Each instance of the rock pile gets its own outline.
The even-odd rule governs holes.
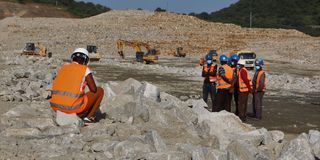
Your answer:
[[[189,100],[184,102],[175,97],[164,92],[159,92],[158,88],[147,82],[140,82],[133,79],[128,79],[118,84],[103,84],[106,92],[101,109],[106,116],[97,123],[84,127],[74,124],[57,126],[56,114],[49,107],[48,101],[35,101],[28,105],[17,106],[1,116],[0,122],[0,159],[12,158],[47,159],[143,159],[151,160],[156,159],[168,160],[173,158],[179,160],[196,159],[200,160],[255,159],[312,159],[319,158],[320,131],[311,131],[307,134],[303,134],[288,143],[285,139],[282,131],[268,131],[264,128],[258,129],[243,123],[234,114],[223,111],[218,113],[212,113],[204,109],[205,103],[201,100]]]
[[[5,101],[18,101],[16,102],[34,101],[32,100],[38,101],[47,99],[50,95],[51,83],[55,75],[56,71],[62,62],[60,61],[62,60],[34,57],[25,58],[23,57],[7,57],[6,61],[6,65],[9,65],[9,67],[1,71],[2,75],[0,85],[1,90],[0,94],[0,98]]]

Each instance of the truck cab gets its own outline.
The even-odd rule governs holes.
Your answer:
[[[254,69],[254,63],[256,58],[256,54],[254,52],[250,51],[240,51],[238,52],[237,53],[237,54],[240,58],[240,60],[244,60],[245,62],[245,67],[250,69]]]

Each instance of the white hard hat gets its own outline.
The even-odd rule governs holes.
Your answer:
[[[246,63],[245,60],[240,59],[238,62],[238,64],[243,65],[247,64]]]
[[[87,56],[89,56],[89,51],[88,53],[87,49],[83,48],[78,48],[74,50],[72,54],[77,53],[82,53],[86,55]]]

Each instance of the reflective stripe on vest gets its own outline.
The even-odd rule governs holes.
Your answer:
[[[84,103],[83,100],[82,102],[74,106],[67,106],[54,103],[52,103],[50,102],[51,107],[57,108],[63,110],[69,110],[69,111],[77,109],[81,107]]]
[[[218,85],[218,89],[229,89],[231,86],[232,85],[223,80],[223,78],[218,75],[217,78]],[[229,66],[227,64],[223,64],[225,65],[220,66],[224,68],[225,72],[225,77],[230,81],[232,80],[233,74],[233,69]]]
[[[57,90],[53,90],[51,91],[52,95],[55,94],[63,96],[73,97],[74,98],[79,98],[83,96],[85,95],[83,93],[79,94],[75,94],[70,92],[61,91]]]
[[[241,71],[244,70],[247,74],[247,79],[248,79],[251,86],[252,86],[252,84],[250,76],[246,68],[244,67],[243,67],[239,69],[238,75],[239,91],[242,92],[248,92],[249,90],[249,89],[243,80],[241,76]]]
[[[258,74],[257,78],[255,82],[256,82],[255,85],[256,83],[256,88],[255,88],[257,93],[258,89],[258,88],[260,84],[261,76],[266,73],[262,70],[258,72]],[[264,80],[263,89],[262,91],[265,91],[266,89],[265,81]]]
[[[85,75],[86,69],[88,68],[84,65],[82,65],[75,63],[72,63],[63,65],[62,66],[58,72],[56,77],[53,82],[52,89],[52,97],[50,101],[51,106],[54,111],[59,110],[65,113],[79,113],[84,111],[87,104],[87,99],[85,95],[80,90],[81,84]]]
[[[214,73],[215,71],[215,65],[212,64],[210,67],[210,71],[208,68],[208,65],[206,64],[204,65],[205,69],[204,67],[205,72],[207,72]],[[212,82],[216,82],[217,79],[216,76],[209,76],[209,81]]]

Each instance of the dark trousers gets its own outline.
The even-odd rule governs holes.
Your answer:
[[[239,117],[242,121],[246,121],[247,105],[249,92],[239,92],[238,95],[238,107]]]
[[[253,95],[252,104],[254,117],[258,119],[261,119],[262,117],[262,101],[264,94],[264,92],[254,92]]]
[[[229,111],[227,112],[231,112],[231,103],[232,93],[230,93],[229,89],[218,89],[217,94],[217,98],[216,105],[213,110],[214,112],[218,112],[224,110]]]
[[[235,88],[234,91],[233,95],[234,97],[235,106],[236,110],[235,113],[238,117],[239,114],[238,105],[238,98],[239,100],[238,95],[239,94],[238,91],[239,93],[238,89]]]
[[[203,85],[203,99],[207,104],[209,93],[211,98],[212,104],[212,109],[213,109],[215,104],[216,98],[216,83],[209,82],[208,84],[208,82],[204,82]]]

